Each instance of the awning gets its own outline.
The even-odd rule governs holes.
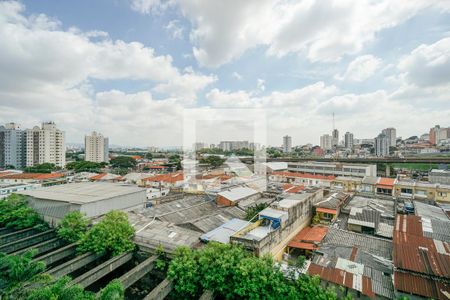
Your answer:
[[[377,188],[386,189],[392,190],[393,188],[393,186],[389,185],[382,185],[378,184],[377,187]]]
[[[332,214],[336,215],[337,214],[337,210],[334,209],[324,208],[319,207],[315,209],[317,210],[315,211],[319,212]]]

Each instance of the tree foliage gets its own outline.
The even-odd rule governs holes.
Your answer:
[[[33,257],[36,253],[36,250],[30,250],[21,255],[7,255],[3,253],[0,253],[0,268],[3,272],[0,272],[0,285],[2,288],[0,294],[7,299],[12,299],[17,298],[17,294],[23,293],[23,288],[26,282],[36,282],[40,280],[44,280],[47,276],[39,274],[44,271],[46,266],[45,263],[38,261],[33,261]]]
[[[45,299],[58,300],[92,300],[96,299],[95,294],[91,292],[86,291],[79,285],[70,285],[71,277],[65,276],[57,280],[48,283],[40,286],[31,291],[26,298],[28,300],[41,300]]]
[[[145,153],[144,157],[146,158],[144,159],[151,160],[153,159],[153,154],[151,152],[146,152],[148,153]]]
[[[79,211],[73,211],[65,215],[58,227],[57,233],[59,237],[70,243],[74,243],[80,241],[83,237],[87,230],[89,223],[88,219]]]
[[[75,161],[67,163],[66,168],[69,170],[73,170],[76,172],[99,172],[101,168],[105,167],[107,163],[106,162],[96,163],[98,162],[82,161]]]
[[[115,168],[120,168],[124,169],[133,168],[135,167],[137,163],[135,159],[129,156],[118,156],[110,160],[110,162],[111,166]]]
[[[269,204],[265,203],[260,203],[253,206],[251,206],[246,209],[246,213],[245,220],[249,221],[253,219],[258,213],[269,206]]]
[[[24,168],[24,171],[30,173],[50,173],[53,171],[59,169],[54,165],[56,164],[48,163],[44,163],[42,164],[38,164],[31,167],[28,167]]]
[[[258,258],[241,248],[231,245],[218,244],[212,242],[202,249],[196,251],[188,248],[178,248],[168,270],[168,277],[175,281],[174,289],[178,296],[185,298],[195,298],[204,290],[212,290],[217,296],[227,299],[304,299],[325,300],[338,299],[334,291],[321,288],[319,278],[301,274],[297,276],[290,276],[282,272],[280,268],[276,266],[270,257]]]
[[[103,300],[119,300],[124,299],[125,291],[124,293],[124,288],[122,284],[118,279],[114,279],[104,288],[100,291],[100,296],[96,299]]]
[[[213,155],[201,159],[200,161],[201,163],[205,163],[210,165],[214,168],[216,168],[222,165],[225,161],[226,160],[218,156]]]
[[[111,211],[105,215],[100,222],[92,226],[92,227],[82,238],[79,245],[78,250],[82,252],[87,252],[91,251],[97,253],[107,253],[115,256],[125,252],[133,250],[135,246],[132,239],[134,235],[134,228],[129,223],[127,213],[120,211]]]
[[[39,228],[46,228],[44,223],[36,212],[31,208],[27,206],[27,202],[23,196],[15,194],[13,194],[0,201],[0,227],[5,227],[17,229],[22,229],[40,225]]]

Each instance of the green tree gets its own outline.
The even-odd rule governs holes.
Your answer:
[[[33,257],[36,253],[36,250],[30,250],[21,255],[7,255],[3,253],[0,253],[0,268],[3,272],[0,272],[0,285],[2,288],[0,292],[6,299],[15,299],[17,295],[21,293],[24,287],[26,282],[35,282],[45,280],[49,276],[39,274],[44,271],[46,266],[45,263],[38,261],[33,261]]]
[[[110,162],[111,166],[115,168],[120,168],[124,169],[133,168],[135,167],[137,163],[135,159],[129,156],[118,156],[110,160]]]
[[[42,164],[38,164],[31,167],[28,167],[24,168],[24,171],[30,173],[50,173],[53,171],[59,169],[54,165],[56,164],[48,163],[44,163]]]
[[[80,242],[78,249],[81,252],[87,252],[91,251],[97,253],[106,253],[111,254],[114,256],[133,250],[135,246],[132,239],[134,235],[134,228],[129,224],[127,214],[121,211],[111,211],[105,215],[100,222],[92,226],[92,228],[84,235]]]
[[[118,279],[114,279],[104,288],[100,291],[100,296],[96,299],[103,300],[120,300],[124,299],[125,291],[124,293],[124,288],[122,284]]]
[[[96,163],[98,162],[82,161],[74,161],[67,164],[66,167],[69,170],[73,170],[76,172],[99,172],[101,168],[105,167],[106,166],[106,162]]]
[[[87,230],[89,223],[88,219],[79,211],[73,211],[65,215],[58,227],[57,233],[59,237],[70,243],[74,243],[80,241],[83,237]]]
[[[222,165],[225,161],[226,160],[218,156],[213,155],[201,159],[200,161],[201,163],[205,163],[210,165],[214,168],[216,168]]]
[[[0,226],[5,227],[17,229],[21,229],[35,226],[43,229],[47,228],[44,223],[36,212],[28,206],[24,196],[12,194],[0,202]]]
[[[95,294],[91,292],[86,291],[79,285],[70,285],[71,277],[65,276],[55,281],[52,281],[46,284],[41,285],[32,290],[26,298],[28,300],[42,300],[46,299],[57,300],[95,300]]]
[[[170,263],[167,275],[174,281],[174,290],[177,296],[185,298],[195,298],[204,290],[212,290],[219,298],[232,299],[300,299],[333,300],[337,299],[336,293],[329,289],[323,289],[320,285],[320,278],[302,274],[295,276],[285,276],[279,266],[275,265],[271,257],[258,258],[240,247],[211,242],[205,247],[196,251],[186,248],[177,249],[174,257]]]
[[[269,206],[269,204],[265,203],[260,203],[253,206],[251,206],[246,209],[246,213],[245,220],[249,221],[253,219],[258,213]],[[253,221],[255,221],[254,219]]]
[[[144,159],[151,160],[153,159],[153,154],[151,152],[147,152],[144,157],[146,158]]]

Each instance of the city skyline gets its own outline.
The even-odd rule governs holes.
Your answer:
[[[289,134],[296,145],[309,143],[318,144],[320,136],[332,130],[332,112],[341,135],[348,131],[362,138],[374,138],[382,128],[395,127],[399,136],[421,135],[436,124],[449,126],[450,58],[450,5],[445,1],[382,1],[375,3],[368,1],[340,1],[330,5],[315,1],[286,2],[282,1],[268,1],[222,2],[220,9],[213,9],[217,3],[188,1],[106,1],[71,3],[48,1],[4,1],[0,3],[0,107],[0,123],[18,122],[25,128],[52,119],[66,134],[68,143],[82,142],[84,135],[94,130],[104,133],[114,144],[134,146],[176,146],[181,144],[183,110],[193,108],[257,108],[266,110],[269,124],[268,144],[280,146],[280,137]],[[233,135],[237,128],[223,125],[223,131]],[[216,131],[212,128],[207,139],[215,139]]]

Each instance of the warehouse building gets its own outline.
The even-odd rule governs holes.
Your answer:
[[[103,182],[82,182],[63,185],[53,186],[46,188],[35,190],[23,191],[18,193],[27,197],[30,205],[34,209],[50,224],[56,225],[69,211],[79,211],[91,218],[101,216],[112,210],[127,210],[138,207],[143,205],[146,200],[146,190],[132,185],[125,185]]]

